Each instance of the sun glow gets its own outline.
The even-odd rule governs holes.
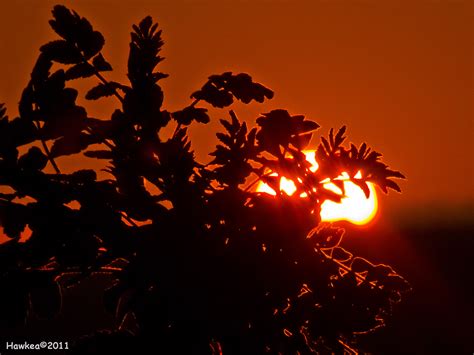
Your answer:
[[[367,199],[361,188],[350,181],[344,181],[345,195],[340,203],[327,200],[321,206],[321,219],[324,221],[337,221],[344,220],[357,225],[363,225],[369,223],[375,216],[378,206],[375,187],[372,183],[368,183],[370,195]],[[280,181],[280,188],[289,195],[293,195],[296,189],[294,182],[283,177]],[[305,151],[306,158],[312,165],[311,171],[315,171],[319,168],[315,158],[314,151]],[[257,187],[256,191],[276,195],[275,190],[261,181]],[[335,192],[341,194],[340,189],[332,183],[323,184],[327,189]],[[349,178],[348,173],[342,173],[339,178],[344,180]]]

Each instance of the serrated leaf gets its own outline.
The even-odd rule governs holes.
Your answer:
[[[151,16],[146,16],[145,18],[140,21],[138,28],[135,25],[135,30],[140,33],[144,36],[146,36],[150,34],[149,30],[152,25],[153,22]]]
[[[385,182],[385,184],[387,187],[392,189],[400,193],[401,191],[401,190],[398,184],[392,180],[387,179]]]
[[[336,148],[337,147],[338,147],[343,143],[345,139],[344,134],[346,130],[346,126],[342,126],[338,131],[334,140]]]
[[[221,123],[228,132],[231,133],[233,132],[233,128],[232,123],[226,120],[222,119],[220,119],[220,121]]]
[[[261,84],[253,82],[251,76],[245,73],[234,74],[230,72],[226,72],[220,75],[213,75],[209,77],[209,81],[203,86],[200,93],[194,93],[196,94],[195,98],[203,97],[201,99],[205,100],[217,107],[225,107],[220,105],[224,105],[224,101],[228,103],[224,106],[230,105],[232,96],[246,104],[250,103],[253,99],[261,104],[265,99],[271,99],[273,96],[273,92]],[[218,103],[219,100],[223,100]]]
[[[78,15],[73,15],[69,9],[62,5],[57,5],[53,8],[52,12],[54,19],[49,21],[50,24],[54,31],[63,38],[68,40],[72,40],[74,36],[74,31],[77,20]]]
[[[132,25],[133,31],[131,34],[130,51],[128,61],[128,77],[133,87],[136,88],[142,87],[151,80],[155,83],[161,79],[167,77],[166,74],[154,71],[156,66],[164,59],[158,55],[163,45],[163,41],[161,37],[161,31],[157,31],[158,25],[153,23],[152,17],[148,16],[141,21],[139,25]]]
[[[316,122],[308,120],[302,121],[298,128],[298,133],[305,133],[310,132],[316,130],[320,127]]]
[[[95,100],[99,99],[103,97],[106,97],[114,95],[115,93],[116,88],[111,83],[107,84],[100,83],[88,91],[86,95],[86,99],[91,100]]]
[[[169,75],[164,73],[158,72],[155,73],[154,72],[152,76],[154,81],[156,82],[160,80],[168,77]]]
[[[78,38],[78,45],[81,50],[84,54],[85,59],[89,59],[91,58],[101,51],[103,47],[105,42],[104,38],[100,32],[96,31],[86,31],[82,36]]]
[[[87,60],[100,52],[105,42],[101,32],[95,31],[87,19],[79,16],[76,12],[71,12],[66,6],[58,5],[53,8],[53,15],[54,19],[49,22],[54,31],[67,41],[72,46],[77,48]]]
[[[189,125],[194,120],[198,122],[206,124],[210,122],[210,119],[207,113],[207,109],[203,108],[197,108],[193,106],[189,106],[180,111],[176,111],[170,115],[179,123],[183,125]]]
[[[207,102],[213,106],[219,108],[223,108],[229,106],[233,103],[233,97],[231,93],[226,90],[217,88],[216,86],[209,82],[208,82],[199,90],[193,93],[190,97],[198,100],[202,100]]]
[[[68,42],[63,40],[56,40],[43,45],[40,49],[42,53],[52,60],[62,64],[74,64],[82,62],[82,56],[78,49]]]
[[[233,141],[231,137],[229,135],[222,133],[218,132],[217,134],[216,132],[216,137],[223,143],[228,147],[230,147],[233,145]]]
[[[107,62],[101,53],[98,54],[98,55],[93,58],[93,66],[99,71],[110,71],[112,70],[112,66]]]
[[[366,152],[367,146],[366,142],[362,143],[359,149],[358,154],[359,159],[363,159]]]
[[[66,80],[72,80],[80,78],[85,78],[93,76],[95,72],[94,68],[88,63],[80,63],[75,65],[68,69],[65,73]]]

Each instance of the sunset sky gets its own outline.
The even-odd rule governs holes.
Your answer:
[[[149,14],[161,24],[165,45],[162,55],[166,57],[161,69],[171,76],[163,82],[166,109],[174,111],[189,104],[189,95],[204,83],[208,75],[225,71],[246,72],[275,91],[275,98],[266,104],[235,105],[237,115],[252,123],[259,113],[275,108],[286,108],[293,114],[303,114],[321,124],[313,143],[331,128],[347,124],[349,137],[356,145],[364,141],[384,154],[385,162],[408,177],[407,181],[401,183],[404,195],[391,194],[381,202],[397,211],[435,204],[452,208],[474,201],[473,146],[473,83],[474,79],[473,34],[474,1],[441,0],[393,1],[342,1],[336,0],[314,1],[183,1],[90,0],[60,2],[84,15],[106,38],[104,55],[116,70],[107,76],[114,80],[125,81],[130,26]],[[51,9],[59,1],[41,0],[22,0],[3,2],[0,29],[1,75],[0,100],[7,103],[10,117],[17,113],[17,103],[42,44],[57,37],[48,25]],[[219,121],[227,112],[221,110],[210,125],[195,127],[192,131],[193,145],[198,156],[204,161],[216,142],[214,136]],[[89,105],[91,116],[107,117],[117,105],[113,98]],[[84,90],[93,86],[94,80],[89,80],[77,86]]]

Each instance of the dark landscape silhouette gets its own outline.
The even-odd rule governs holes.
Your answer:
[[[313,172],[303,153],[318,127],[318,123],[280,108],[259,115],[251,128],[232,110],[222,112],[221,131],[216,133],[219,142],[206,165],[196,161],[186,129],[193,124],[207,124],[211,119],[208,108],[228,109],[236,100],[246,104],[272,99],[273,92],[244,73],[227,72],[210,76],[207,82],[191,95],[190,105],[171,113],[162,106],[164,94],[158,82],[168,76],[155,68],[163,59],[159,54],[163,43],[158,25],[148,16],[132,28],[127,70],[129,82],[125,84],[107,80],[105,73],[113,68],[101,52],[105,39],[84,17],[62,6],[55,6],[50,25],[60,38],[43,46],[19,103],[19,117],[9,118],[2,104],[0,112],[0,186],[0,223],[9,240],[0,245],[0,329],[19,329],[31,314],[50,320],[62,311],[62,295],[69,288],[101,275],[113,281],[101,294],[92,291],[87,297],[102,297],[104,309],[114,315],[117,326],[87,334],[77,334],[71,353],[81,354],[115,352],[145,353],[151,347],[164,354],[255,354],[358,353],[360,337],[382,328],[404,293],[411,287],[391,266],[372,262],[340,245],[345,231],[339,226],[321,221],[319,211],[325,200],[339,202],[344,195],[344,183],[339,177],[343,172],[368,195],[370,181],[386,194],[389,189],[401,192],[396,180],[405,177],[382,162],[380,154],[365,145],[346,144],[346,127],[329,131],[328,138],[322,138],[315,153],[319,168]],[[75,103],[79,92],[68,85],[72,81],[95,76],[97,84],[84,95],[89,101],[114,96],[118,107],[109,119],[89,117],[85,108]],[[71,173],[63,173],[57,158],[80,154],[107,162],[104,172],[79,168]],[[281,176],[294,181],[297,192],[290,197],[279,187]],[[254,185],[261,180],[274,189],[275,195],[255,192]],[[329,180],[341,189],[339,194],[323,186]],[[161,130],[171,125],[174,129],[168,136]]]

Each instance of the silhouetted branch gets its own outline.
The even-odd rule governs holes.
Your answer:
[[[114,96],[122,103],[120,104],[124,104],[124,99],[118,92],[115,87],[113,87],[109,81],[102,75],[101,74],[96,68],[92,66],[94,71],[94,75],[105,85],[112,91]],[[90,65],[90,64],[84,57],[84,63],[86,63]]]
[[[51,153],[47,145],[45,140],[42,138],[40,138],[41,143],[43,148],[45,152],[46,157],[47,157],[56,173],[57,174],[61,174],[61,172],[53,157],[52,158]],[[40,132],[40,127],[39,122],[35,122],[38,132]]]

